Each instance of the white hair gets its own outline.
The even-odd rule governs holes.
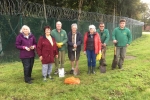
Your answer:
[[[71,29],[74,25],[77,29],[78,28],[76,23],[74,23],[71,25]]]
[[[23,25],[21,29],[20,28],[20,33],[23,33],[23,28],[27,29],[29,32],[30,34],[30,29],[27,25]]]
[[[63,24],[59,21],[57,21],[56,24],[61,24],[61,25]]]
[[[93,25],[89,25],[89,30],[92,29],[94,29],[94,32],[96,32],[96,27]]]

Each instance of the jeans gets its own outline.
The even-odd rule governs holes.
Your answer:
[[[88,63],[88,67],[95,67],[96,65],[96,55],[94,51],[95,50],[86,50],[87,57]]]
[[[24,78],[25,82],[27,82],[31,80],[31,75],[34,62],[34,57],[30,58],[24,58],[20,59],[22,60],[22,62],[24,70]]]
[[[48,63],[50,64],[42,64],[42,73],[45,78],[46,76],[51,74],[52,70],[52,63]]]

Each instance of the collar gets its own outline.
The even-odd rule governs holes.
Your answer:
[[[23,37],[28,39],[31,34],[30,32],[27,37],[25,34],[24,36],[24,33],[22,33]]]
[[[60,34],[62,30],[63,29],[60,29]],[[59,33],[57,29],[55,30]]]
[[[90,32],[88,32],[88,36],[90,36],[90,34],[91,36]],[[96,33],[95,31],[92,35],[93,35],[97,34]]]
[[[126,27],[123,28],[123,29],[119,27],[120,30],[124,30]]]

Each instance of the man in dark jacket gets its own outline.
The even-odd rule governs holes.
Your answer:
[[[82,36],[80,32],[77,32],[77,24],[75,23],[71,25],[71,32],[68,33],[68,43],[67,41],[68,45],[68,55],[70,62],[71,60],[71,64],[72,70],[71,68],[70,74],[73,74],[74,70],[74,68],[78,68],[78,62],[80,55],[82,40]]]

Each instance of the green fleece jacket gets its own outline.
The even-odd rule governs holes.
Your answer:
[[[109,40],[109,38],[110,38],[108,29],[104,29],[103,33],[102,31],[101,33],[100,29],[97,29],[97,31],[99,34],[101,38],[101,42],[107,44]]]
[[[132,41],[132,35],[129,29],[125,27],[126,28],[122,29],[119,27],[118,27],[114,29],[112,34],[112,38],[113,40],[117,40],[118,41],[116,46],[119,47],[125,47],[126,45],[131,43]]]
[[[67,35],[65,30],[61,29],[60,33],[55,29],[54,28],[51,32],[52,37],[54,38],[57,43],[61,43],[59,42],[63,43],[62,47],[58,49],[60,50],[58,51],[62,51],[66,49],[66,43],[68,40]]]

